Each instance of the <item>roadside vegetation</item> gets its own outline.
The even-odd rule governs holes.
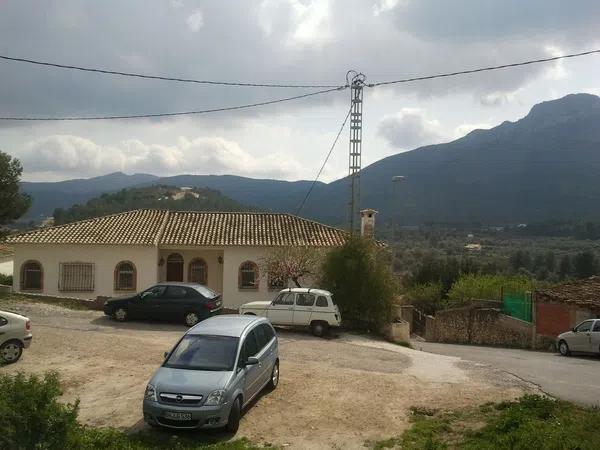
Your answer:
[[[62,392],[57,373],[49,372],[42,376],[17,374],[13,375],[0,374],[0,431],[0,448],[18,450],[42,449],[47,450],[75,449],[82,450],[92,449],[105,450],[159,450],[166,449],[189,450],[201,449],[210,450],[248,450],[260,448],[243,439],[224,442],[216,442],[227,437],[214,433],[203,435],[196,433],[180,433],[176,435],[167,432],[149,431],[130,434],[116,429],[108,428],[95,428],[82,425],[77,419],[79,404],[58,402]]]
[[[446,412],[421,408],[412,408],[412,426],[399,437],[371,443],[372,449],[435,450],[463,449],[468,450],[527,450],[531,449],[544,450],[562,450],[567,449],[590,450],[598,448],[598,440],[597,431],[600,426],[600,410],[583,408],[570,403],[536,395],[527,395],[516,401],[493,404],[486,404],[477,408]]]

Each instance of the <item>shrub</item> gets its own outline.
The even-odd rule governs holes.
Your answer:
[[[7,275],[0,273],[0,285],[5,285],[12,286],[13,284],[13,276],[11,275]]]
[[[500,300],[502,291],[516,293],[523,293],[534,289],[535,285],[534,281],[525,276],[478,275],[474,274],[468,274],[460,277],[452,286],[448,294],[448,299],[453,300],[481,299]]]
[[[443,286],[441,282],[427,282],[429,283],[418,284],[413,286],[406,291],[405,296],[408,303],[413,305],[427,314],[432,314],[443,307],[443,302],[442,298],[443,294]]]
[[[69,447],[68,443],[72,441],[79,427],[77,422],[78,402],[71,404],[61,404],[56,399],[62,394],[57,373],[51,372],[46,374],[41,378],[36,375],[26,376],[20,373],[14,376],[0,374],[0,431],[0,448],[11,449],[38,449],[57,450]]]
[[[376,327],[388,321],[391,315],[391,307],[397,291],[397,282],[390,268],[390,261],[386,258],[386,254],[371,241],[360,237],[352,237],[342,247],[331,250],[326,256],[322,268],[322,285],[333,293],[335,302],[339,307],[345,321],[349,321],[356,326]]]

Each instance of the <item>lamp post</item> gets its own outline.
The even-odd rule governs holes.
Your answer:
[[[394,268],[395,256],[396,255],[395,248],[395,208],[394,208],[397,199],[396,186],[405,180],[407,178],[404,176],[398,175],[392,177],[391,182],[392,180],[392,200],[391,215],[392,213],[391,220],[391,235],[392,257],[392,272]]]

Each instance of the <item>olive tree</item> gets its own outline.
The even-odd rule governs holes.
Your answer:
[[[6,232],[1,227],[12,222],[22,216],[28,209],[32,201],[29,196],[21,193],[19,187],[19,183],[22,172],[22,166],[19,160],[12,157],[6,153],[0,151],[0,237]]]

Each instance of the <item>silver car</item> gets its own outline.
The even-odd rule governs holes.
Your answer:
[[[557,346],[562,356],[567,356],[572,352],[595,353],[600,353],[600,319],[590,319],[582,322],[575,327],[570,331],[560,334],[557,338]]]
[[[149,425],[173,428],[223,428],[234,434],[238,429],[242,411],[265,387],[276,388],[279,381],[279,366],[278,343],[275,331],[267,319],[254,316],[222,315],[210,318],[191,328],[180,340],[171,351],[165,354],[165,361],[152,377],[146,388],[143,404],[144,419]]]
[[[32,340],[31,325],[30,321],[27,317],[14,313],[0,311],[0,364],[9,364],[18,361],[22,354],[22,351],[30,346]]]

